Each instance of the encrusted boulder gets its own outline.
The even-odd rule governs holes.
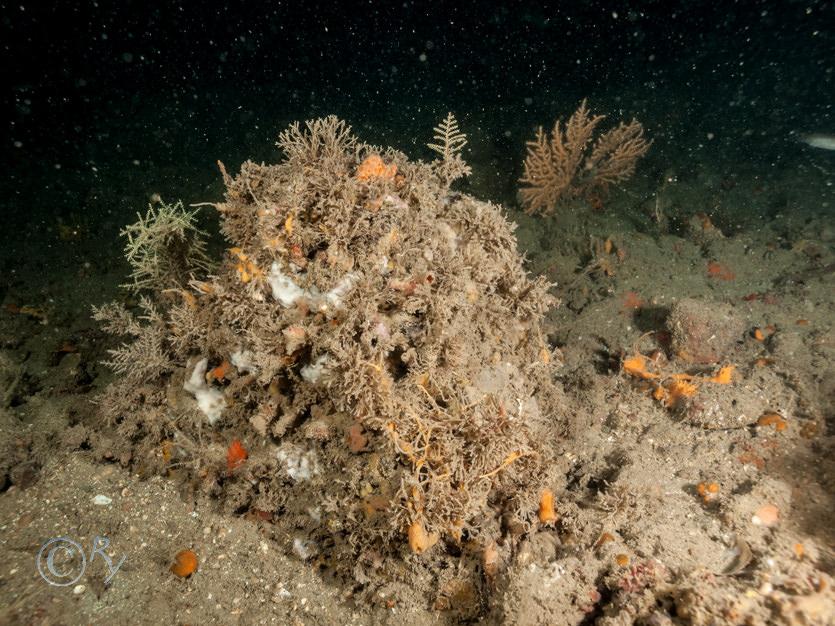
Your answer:
[[[552,382],[554,362],[542,328],[543,314],[553,302],[546,281],[527,277],[508,221],[499,207],[450,190],[451,182],[469,171],[459,153],[464,140],[451,116],[436,130],[438,159],[431,164],[410,161],[402,153],[361,144],[335,116],[293,126],[279,138],[287,160],[278,166],[246,162],[234,178],[221,166],[227,189],[225,201],[215,204],[228,245],[224,258],[210,266],[191,213],[180,206],[156,209],[161,223],[149,218],[128,231],[157,247],[153,252],[133,247],[136,277],[142,277],[142,318],[114,304],[96,311],[111,329],[134,337],[114,354],[113,365],[126,376],[103,397],[102,413],[133,439],[139,462],[162,471],[172,464],[190,469],[195,484],[228,501],[235,510],[249,507],[274,518],[289,510],[305,511],[308,539],[335,552],[408,543],[414,553],[427,550],[442,538],[453,541],[495,532],[490,520],[502,515],[524,530],[537,524],[541,498],[560,488],[562,479],[556,463],[561,394]],[[189,277],[140,264],[163,259],[170,268],[190,267]],[[150,236],[161,224],[169,228],[168,237]],[[156,284],[146,283],[152,276],[166,276]],[[189,261],[188,249],[200,257]]]

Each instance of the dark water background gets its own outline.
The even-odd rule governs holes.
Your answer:
[[[432,128],[451,110],[471,140],[467,158],[487,184],[467,190],[512,206],[525,147],[536,127],[567,118],[586,97],[593,112],[607,114],[609,122],[639,118],[655,145],[641,166],[642,176],[659,177],[669,165],[690,172],[702,167],[756,167],[764,177],[803,158],[810,149],[797,142],[798,133],[835,131],[835,4],[828,2],[568,2],[545,4],[381,2],[349,3],[152,3],[120,2],[27,3],[2,6],[3,103],[6,120],[2,140],[3,227],[0,231],[0,267],[7,290],[18,265],[32,262],[46,272],[54,263],[104,267],[119,250],[118,230],[146,207],[150,193],[187,202],[219,200],[222,190],[216,164],[220,158],[233,173],[244,159],[278,161],[275,138],[290,122],[333,114],[345,119],[363,141],[399,148],[414,158],[428,159]],[[835,168],[835,153],[824,153]]]

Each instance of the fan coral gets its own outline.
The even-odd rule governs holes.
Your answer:
[[[628,124],[622,123],[602,135],[592,145],[592,137],[597,126],[604,116],[590,116],[584,99],[579,109],[570,117],[563,131],[558,120],[549,137],[540,126],[535,140],[528,142],[528,152],[520,182],[523,186],[520,191],[526,214],[549,214],[573,195],[581,195],[598,207],[601,203],[599,196],[607,193],[611,185],[631,177],[639,158],[645,155],[652,142],[643,138],[643,127],[636,119]]]

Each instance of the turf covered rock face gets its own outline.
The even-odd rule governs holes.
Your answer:
[[[741,340],[745,327],[744,321],[729,305],[716,302],[704,302],[696,299],[686,298],[674,303],[666,324],[672,337],[671,346],[675,353],[695,363],[717,363],[727,359],[736,344]]]
[[[200,273],[198,264],[188,283],[154,284],[141,301],[146,314],[139,319],[115,304],[97,311],[112,331],[129,333],[136,339],[115,352],[114,364],[126,375],[102,399],[102,414],[118,425],[144,469],[186,468],[195,486],[223,498],[231,510],[254,509],[272,519],[295,511],[312,544],[335,553],[408,544],[415,553],[428,550],[439,541],[494,535],[498,510],[506,527],[522,533],[536,523],[542,497],[559,484],[553,449],[560,394],[551,384],[554,364],[539,324],[550,303],[546,282],[527,278],[510,226],[498,207],[449,190],[451,182],[468,171],[458,152],[464,141],[451,116],[436,131],[438,158],[433,164],[414,163],[393,149],[382,151],[358,142],[342,122],[333,117],[293,126],[279,138],[287,161],[274,167],[247,162],[234,178],[222,169],[227,188],[225,202],[216,205],[230,249],[215,269]]]

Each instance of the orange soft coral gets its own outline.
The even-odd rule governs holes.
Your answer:
[[[363,182],[368,182],[374,179],[392,179],[396,174],[398,168],[394,164],[387,166],[379,155],[375,154],[371,154],[365,159],[359,167],[356,174],[357,178]]]

